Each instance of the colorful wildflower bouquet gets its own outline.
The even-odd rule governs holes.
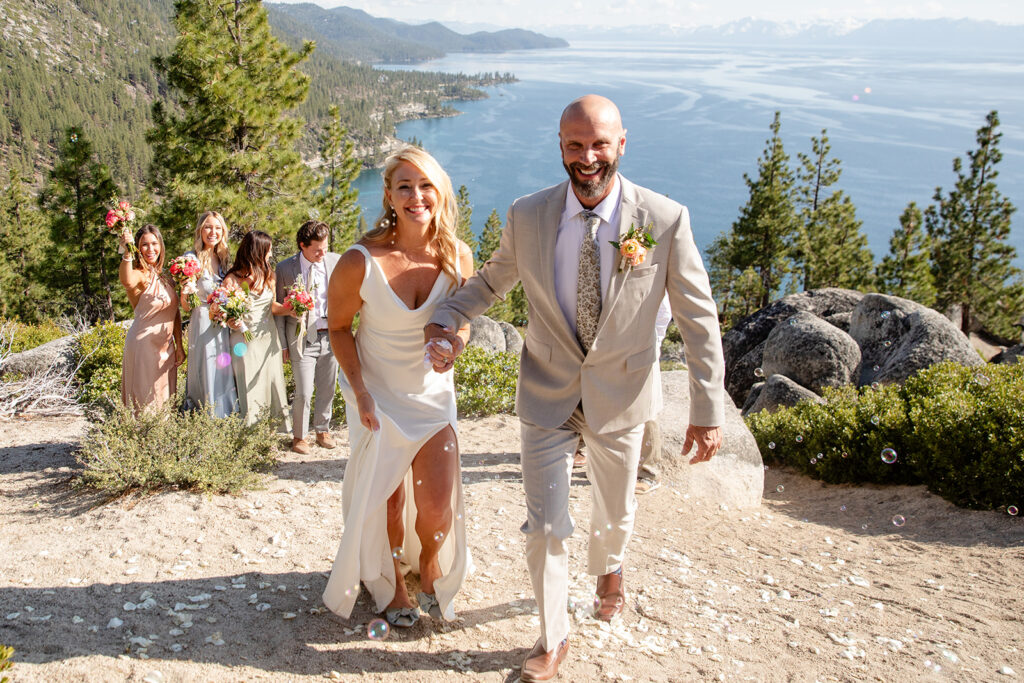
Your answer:
[[[227,290],[223,288],[218,288],[211,293],[208,298],[210,320],[225,327],[230,327],[229,323],[235,321],[240,324],[240,330],[246,343],[252,342],[252,334],[244,321],[244,316],[251,312],[252,306],[252,301],[247,283],[243,283],[242,289]]]
[[[178,287],[180,295],[187,295],[190,308],[194,309],[200,306],[200,302],[197,292],[196,282],[201,272],[201,266],[197,258],[191,254],[176,257],[172,262],[169,269]]]
[[[297,338],[301,340],[306,335],[306,313],[314,308],[314,301],[312,292],[306,288],[305,284],[301,275],[300,275],[292,286],[288,289],[282,305],[287,308],[295,312],[298,317],[298,321]]]
[[[133,224],[136,218],[136,214],[131,204],[125,200],[121,200],[116,203],[116,206],[108,211],[105,218],[105,223],[108,233],[118,237],[126,230],[132,235],[134,235]],[[133,256],[138,256],[138,251],[132,238],[127,241],[127,249]]]

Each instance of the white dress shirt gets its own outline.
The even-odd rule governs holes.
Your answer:
[[[311,292],[314,303],[309,319],[309,326],[318,329],[327,329],[326,315],[327,299],[327,285],[326,268],[323,260],[317,263],[308,262],[300,250],[299,255],[300,270],[307,290]]]
[[[571,182],[568,187],[564,210],[559,223],[555,247],[554,269],[556,298],[573,334],[576,334],[577,281],[580,249],[586,230],[581,212],[585,210],[573,191]],[[617,174],[611,190],[605,199],[592,210],[602,219],[597,231],[600,266],[600,276],[602,300],[606,299],[615,259],[615,250],[610,242],[619,238],[618,230],[622,190]]]

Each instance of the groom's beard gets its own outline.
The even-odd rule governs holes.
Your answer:
[[[618,156],[612,162],[597,162],[589,167],[577,162],[566,164],[563,160],[563,165],[569,176],[572,184],[578,196],[589,199],[601,197],[605,192],[614,178],[619,165]],[[600,170],[596,177],[589,179],[583,179],[578,174],[578,170],[584,168],[592,168],[598,166]]]

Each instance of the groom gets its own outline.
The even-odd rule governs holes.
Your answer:
[[[568,539],[574,528],[568,505],[573,458],[581,435],[589,450],[588,469],[593,501],[588,563],[590,573],[597,576],[596,617],[610,622],[625,606],[622,569],[625,548],[632,532],[636,503],[634,485],[645,422],[659,414],[662,399],[655,331],[656,314],[666,292],[685,345],[690,377],[691,407],[683,454],[697,446],[691,464],[709,460],[720,447],[724,409],[724,366],[716,308],[703,265],[691,234],[687,209],[664,196],[631,183],[616,172],[627,141],[616,105],[607,99],[591,94],[568,104],[561,117],[559,133],[561,156],[570,180],[514,201],[497,250],[477,274],[436,310],[424,332],[427,340],[443,336],[453,348],[430,344],[435,370],[448,370],[464,345],[450,330],[458,329],[521,281],[531,309],[517,388],[517,411],[521,421],[522,467],[527,507],[526,556],[541,619],[541,636],[522,666],[522,681],[553,679],[568,649]],[[631,228],[649,234],[657,243],[631,265],[611,241],[620,241]]]
[[[336,445],[330,434],[330,423],[339,367],[331,348],[327,325],[327,285],[334,268],[340,259],[338,254],[328,251],[329,226],[322,221],[309,220],[301,225],[296,236],[299,252],[276,266],[276,298],[279,304],[283,302],[290,289],[300,277],[313,298],[313,308],[305,314],[306,328],[302,337],[298,336],[298,320],[292,316],[274,316],[284,351],[284,361],[291,361],[295,387],[292,408],[293,439],[291,451],[306,455],[311,451],[307,439],[310,420],[310,403],[315,387],[316,391],[313,421],[317,445],[330,449]]]

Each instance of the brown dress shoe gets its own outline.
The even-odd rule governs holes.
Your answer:
[[[598,598],[595,605],[595,617],[602,621],[609,622],[615,617],[622,613],[625,602],[622,571],[621,566],[618,570],[598,577],[596,591]]]
[[[545,651],[542,640],[538,640],[522,665],[520,680],[526,683],[533,681],[544,681],[549,680],[557,676],[559,666],[565,658],[569,648],[567,639],[563,639],[551,652]]]
[[[316,437],[316,443],[321,447],[327,449],[331,449],[335,448],[336,444],[335,440],[331,436],[329,432],[317,432]]]
[[[585,453],[581,450],[577,450],[573,458],[573,469],[585,467],[587,459]]]
[[[293,438],[291,448],[293,452],[305,455],[310,453],[310,448],[308,444],[305,439]]]

